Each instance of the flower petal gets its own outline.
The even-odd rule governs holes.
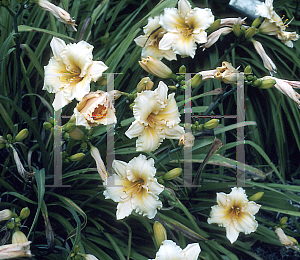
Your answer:
[[[191,260],[197,260],[199,255],[201,251],[201,249],[198,243],[194,243],[192,244],[188,244],[184,250],[183,248],[183,252],[185,255],[186,259]]]
[[[121,202],[119,201],[124,200],[129,197],[128,196],[128,195],[124,193],[124,186],[132,184],[131,183],[131,182],[119,176],[119,175],[114,174],[111,176],[109,176],[103,184],[104,185],[106,189],[104,192],[105,199],[111,199],[116,202]]]
[[[116,216],[118,220],[121,219],[122,219],[130,215],[133,209],[132,204],[132,202],[129,198],[128,200],[122,201],[119,202],[117,208]]]
[[[226,208],[216,205],[212,207],[210,214],[210,218],[206,219],[209,224],[215,223],[219,225],[220,226],[226,227],[230,225],[231,221],[231,218],[230,213],[231,209],[230,207],[226,207]]]
[[[159,22],[162,27],[167,31],[173,33],[178,33],[184,28],[185,24],[184,17],[179,14],[177,9],[175,8],[165,8],[164,10],[164,14],[160,16],[160,20]]]
[[[178,11],[181,15],[182,17],[186,17],[189,12],[191,11],[191,7],[190,3],[186,0],[179,0],[178,3]]]
[[[223,193],[217,193],[217,202],[219,206],[226,207],[227,203],[227,194]]]
[[[231,206],[237,206],[241,209],[247,204],[248,200],[244,189],[240,187],[233,187],[231,193],[227,195],[227,197],[230,202]]]
[[[53,102],[52,104],[55,111],[56,111],[62,108],[66,105],[70,103],[71,101],[65,97],[64,92],[62,91],[57,91],[59,92],[55,93],[55,97]]]
[[[240,232],[244,232],[246,234],[256,231],[258,224],[253,216],[248,213],[242,212],[240,212],[239,217],[233,221],[236,230]]]
[[[139,136],[136,142],[136,145],[137,151],[143,151],[150,152],[156,150],[162,142],[165,137],[164,133],[163,132],[150,127],[146,127],[143,132],[142,135]]]
[[[112,166],[115,171],[120,177],[125,178],[126,178],[127,174],[126,173],[126,169],[127,163],[122,161],[116,160],[114,160],[112,164]]]
[[[247,208],[246,206],[245,211],[249,212],[249,214],[254,215],[258,212],[261,206],[261,205],[254,203],[256,202],[251,201],[247,203]]]
[[[170,139],[180,139],[180,138],[184,133],[184,128],[178,125],[175,126],[171,128],[167,128],[169,127],[164,128],[165,132],[165,138]]]
[[[211,9],[207,8],[204,9],[200,8],[194,8],[191,12],[187,14],[185,21],[187,24],[192,25],[193,29],[194,27],[193,33],[199,33],[204,30],[208,28],[214,21],[214,17],[211,11]]]
[[[100,175],[103,181],[105,181],[107,177],[107,173],[106,168],[100,155],[100,153],[98,149],[96,147],[92,146],[91,147],[91,155],[94,159],[96,163],[98,172]]]
[[[154,31],[160,27],[159,20],[159,16],[155,16],[154,18],[150,17],[148,19],[148,23],[144,28],[143,26],[143,30],[146,35],[150,35]]]
[[[172,46],[174,53],[178,54],[184,57],[190,56],[190,57],[194,58],[195,52],[197,48],[197,46],[194,40],[194,39],[193,35],[189,35],[188,37],[184,37],[184,35],[182,34],[178,34],[175,39]]]
[[[137,120],[133,122],[129,128],[125,133],[126,136],[131,139],[135,137],[137,137],[141,135],[142,135],[143,131],[144,131],[145,127],[142,123],[141,125]]]
[[[173,42],[174,42],[177,35],[178,34],[172,33],[166,33],[160,41],[159,44],[159,49],[162,50],[171,50],[172,48]]]
[[[53,58],[51,58],[48,65],[44,67],[45,74],[43,90],[47,90],[50,93],[55,93],[59,91],[65,86],[65,82],[62,82],[61,78],[62,74],[62,72],[66,71],[66,69],[65,65],[61,60],[59,61]]]
[[[237,240],[237,239],[239,235],[239,233],[236,229],[233,223],[229,224],[231,225],[226,226],[226,236],[232,244],[233,243]]]
[[[148,36],[144,35],[140,35],[142,36],[139,36],[136,38],[134,40],[137,45],[141,47],[144,47],[145,44],[148,39]],[[150,56],[152,56],[151,54]]]
[[[95,82],[97,81],[99,77],[101,77],[103,72],[107,70],[109,68],[101,61],[93,61],[91,65],[88,69],[88,73],[90,74],[91,78],[91,80]]]
[[[62,40],[58,38],[54,37],[53,38],[50,43],[51,48],[53,53],[54,58],[57,60],[61,60],[61,56],[60,56],[66,46],[65,42]]]
[[[187,259],[184,254],[182,249],[174,242],[170,240],[165,240],[161,246],[160,246],[159,250],[156,255],[156,259],[159,260],[187,260]]]

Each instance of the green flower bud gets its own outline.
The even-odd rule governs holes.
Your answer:
[[[68,133],[64,133],[63,137],[66,141],[67,140],[70,138],[70,134]]]
[[[250,201],[256,201],[262,198],[262,197],[264,193],[265,192],[258,192],[256,193],[249,198]]]
[[[252,38],[256,32],[256,28],[252,26],[253,27],[248,28],[245,33],[245,38],[248,39]]]
[[[157,246],[159,247],[161,246],[163,241],[166,240],[167,240],[167,235],[166,231],[164,227],[160,222],[156,221],[155,221],[153,225],[154,236]]]
[[[81,149],[83,150],[87,150],[87,143],[85,142],[84,141],[81,145]]]
[[[43,128],[47,130],[52,130],[50,129],[54,126],[49,122],[44,122],[43,124]]]
[[[186,68],[183,64],[179,69],[179,73],[186,73]]]
[[[203,128],[206,129],[212,129],[218,126],[219,124],[219,119],[212,119],[210,120],[203,125]]]
[[[196,130],[200,131],[201,130],[202,130],[204,125],[202,124],[196,126]]]
[[[50,116],[49,121],[53,126],[55,122],[55,121],[53,117],[51,117]]]
[[[252,73],[252,69],[250,65],[249,65],[245,68],[244,73],[247,74],[251,74]]]
[[[253,27],[257,27],[261,24],[262,20],[262,17],[260,16],[256,18],[253,22],[251,26]]]
[[[7,138],[6,139],[11,142],[12,140],[12,135],[11,134],[7,134]]]
[[[199,73],[194,76],[193,77],[191,80],[191,85],[192,89],[193,89],[200,85],[202,81],[202,75]]]
[[[6,225],[7,228],[11,230],[15,228],[15,223],[10,221],[10,223],[9,221]]]
[[[245,35],[246,31],[245,27],[243,25],[241,28],[241,35]]]
[[[175,86],[169,86],[167,87],[171,90],[176,90],[178,88]]]
[[[164,180],[170,180],[174,179],[178,177],[182,174],[182,169],[180,168],[175,168],[166,173],[163,177]]]
[[[68,123],[64,125],[62,129],[68,133],[73,132],[76,128],[76,124],[74,123]]]
[[[75,154],[69,157],[68,159],[71,161],[78,161],[82,160],[85,156],[85,154],[83,153],[79,153]]]
[[[242,33],[241,31],[241,27],[238,23],[234,23],[232,28],[234,33],[236,37],[240,37]]]
[[[282,217],[280,221],[279,222],[280,225],[282,225],[286,223],[288,219],[287,217]]]
[[[19,218],[22,220],[27,218],[30,214],[30,209],[27,207],[26,207],[21,210]]]
[[[248,81],[252,81],[254,77],[252,76],[254,75],[248,75],[247,78]]]
[[[28,129],[24,128],[26,129],[22,129],[16,136],[14,140],[16,142],[20,142],[25,139],[28,135]]]
[[[218,19],[214,21],[206,31],[208,35],[209,34],[213,32],[219,28],[220,26],[221,21],[222,20]]]
[[[255,87],[259,87],[261,85],[262,81],[261,79],[258,79],[254,81],[253,80],[252,85]]]
[[[274,87],[275,83],[276,85],[276,80],[274,79],[268,78],[266,79],[262,78],[261,81],[262,79],[261,86],[260,84],[259,88],[264,89],[266,89]]]

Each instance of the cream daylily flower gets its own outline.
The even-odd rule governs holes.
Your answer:
[[[237,78],[238,78],[237,74],[239,74],[239,71],[232,66],[232,64],[225,61],[223,61],[221,67],[217,67],[217,72],[214,76],[214,78],[228,84],[236,84],[237,82]]]
[[[207,220],[209,224],[213,223],[217,223],[218,225],[226,228],[226,235],[230,242],[233,243],[237,240],[240,231],[246,234],[256,231],[258,225],[254,216],[258,211],[261,206],[252,201],[249,202],[245,193],[245,189],[234,187],[230,194],[221,193],[217,193],[217,201],[218,205],[213,206],[211,210],[210,216]]]
[[[188,149],[193,147],[194,146],[194,142],[195,138],[193,134],[191,133],[193,132],[188,132],[186,133],[185,133],[180,137],[178,145],[180,146],[184,146],[184,149]]]
[[[296,92],[293,88],[293,84],[296,84],[297,81],[291,81],[280,79],[274,77],[268,76],[266,76],[262,78],[262,80],[267,79],[272,79],[276,80],[276,84],[273,86],[276,88],[282,93],[287,96],[291,99],[297,104],[298,108],[300,108],[300,94]]]
[[[178,108],[174,97],[175,93],[169,94],[167,97],[168,87],[161,81],[157,89],[153,91],[144,91],[137,94],[133,108],[133,112],[135,119],[136,119],[125,133],[125,135],[131,139],[138,136],[136,143],[137,151],[146,151],[148,152],[156,150],[165,138],[170,139],[180,139],[181,135],[184,134],[184,128],[178,125],[180,121]]]
[[[286,248],[288,248],[292,247],[297,250],[299,250],[299,248],[295,245],[298,244],[297,240],[295,240],[295,239],[291,237],[286,235],[282,229],[282,228],[277,227],[274,232],[275,232],[275,233],[278,237],[281,244],[286,246]]]
[[[163,241],[161,246],[156,254],[156,258],[152,260],[197,260],[201,250],[199,245],[198,243],[188,244],[185,249],[182,250],[176,243],[171,240],[167,240]]]
[[[91,92],[83,97],[82,101],[79,102],[77,106],[74,110],[74,114],[76,121],[76,125],[80,125],[84,126],[88,129],[94,126],[101,124],[105,125],[112,124],[117,122],[115,114],[115,110],[113,102],[114,96],[115,91],[105,92],[99,90],[95,92]]]
[[[93,46],[84,41],[80,41],[79,43],[70,43],[67,46],[63,40],[54,37],[50,44],[53,53],[53,57],[50,60],[48,65],[44,67],[45,73],[44,85],[43,89],[51,93],[55,93],[55,98],[53,104],[54,109],[57,110],[63,107],[69,103],[75,98],[79,101],[90,91],[90,81],[96,81],[108,67],[101,61],[93,61],[93,56],[92,54]]]
[[[167,32],[160,41],[159,46],[160,50],[168,50],[173,49],[174,53],[181,55],[183,57],[190,57],[194,58],[195,52],[197,48],[196,42],[199,44],[207,42],[207,34],[205,31],[214,21],[214,17],[210,9],[206,8],[205,9],[197,8],[192,9],[190,3],[186,0],[178,0],[178,9],[174,8],[165,8],[164,14],[160,16],[160,24]]]
[[[140,36],[134,39],[137,45],[143,47],[141,55],[144,58],[148,57],[146,56],[151,56],[161,60],[162,58],[166,58],[168,60],[177,60],[176,55],[172,49],[168,50],[163,50],[159,49],[159,43],[163,36],[166,32],[160,25],[159,22],[159,16],[155,16],[154,18],[149,17],[148,22],[148,24],[144,27],[143,28],[145,35]]]
[[[274,11],[273,6],[273,0],[266,0],[265,3],[256,6],[256,14],[266,18],[259,28],[259,32],[265,34],[270,35],[274,35],[279,39],[286,45],[292,49],[293,45],[292,41],[295,41],[299,39],[299,35],[295,32],[286,32],[285,30],[288,25],[284,23],[279,15]]]
[[[133,210],[151,219],[156,215],[158,209],[162,208],[162,203],[159,199],[158,195],[163,191],[164,187],[158,183],[155,177],[156,170],[154,166],[154,160],[151,158],[147,160],[145,156],[140,154],[139,156],[134,158],[127,163],[116,160],[113,161],[113,168],[117,174],[109,177],[104,184],[106,188],[104,195],[106,199],[111,199],[116,202],[118,202],[117,211],[116,215],[117,219],[122,219],[127,216],[130,215]]]
[[[0,259],[7,259],[23,257],[30,257],[34,256],[31,253],[30,249],[30,245],[31,241],[27,241],[27,242],[20,244],[12,244],[4,245],[0,246]]]

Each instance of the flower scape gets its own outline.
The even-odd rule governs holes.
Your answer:
[[[300,259],[299,196],[300,175],[298,158],[300,154],[300,82],[299,7],[295,1],[267,0],[257,2],[235,1],[145,0],[110,1],[106,0],[57,1],[49,0],[0,0],[0,174],[0,259],[133,260],[265,259]]]

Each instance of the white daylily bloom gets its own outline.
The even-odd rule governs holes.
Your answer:
[[[221,67],[217,67],[217,72],[214,76],[214,78],[224,82],[224,83],[231,84],[236,84],[237,82],[239,71],[232,66],[232,64],[225,61],[223,61]]]
[[[192,9],[190,3],[186,0],[178,0],[178,9],[174,8],[165,8],[164,14],[160,16],[160,24],[167,32],[160,41],[159,46],[160,50],[168,50],[173,49],[174,53],[181,55],[183,57],[194,57],[197,47],[196,43],[200,44],[207,42],[207,34],[205,31],[214,21],[214,17],[210,9],[206,8],[205,9],[197,8]]]
[[[156,258],[152,260],[197,260],[201,250],[199,244],[197,243],[190,244],[186,246],[186,248],[182,250],[176,243],[171,240],[165,240],[160,247],[158,253],[157,251]]]
[[[117,219],[122,219],[127,216],[130,215],[133,210],[151,219],[156,215],[158,209],[162,208],[162,203],[159,199],[158,195],[163,191],[164,187],[158,183],[155,177],[156,170],[154,166],[154,160],[151,158],[147,160],[145,156],[140,154],[139,156],[134,158],[127,163],[116,160],[113,161],[113,168],[117,174],[109,177],[104,184],[106,188],[104,195],[106,199],[111,199],[116,202],[118,202],[117,211],[116,215]]]
[[[169,60],[177,60],[176,55],[172,49],[168,50],[163,50],[159,49],[159,43],[163,36],[166,32],[160,25],[159,22],[159,16],[155,16],[154,18],[149,17],[148,22],[148,24],[144,27],[143,28],[145,35],[140,36],[134,39],[137,45],[143,47],[141,55],[144,58],[148,57],[146,56],[151,56],[161,60],[163,58],[165,58]]]
[[[221,35],[225,35],[229,34],[232,30],[232,28],[228,27],[224,27],[217,30],[210,34],[207,38],[207,42],[204,44],[200,46],[204,48],[203,50],[210,47],[216,42],[217,42]]]
[[[290,32],[282,31],[275,36],[282,41],[285,45],[291,48],[293,48],[293,42],[291,41],[295,41],[299,39],[299,35],[295,32]]]
[[[91,92],[83,97],[82,101],[79,102],[77,106],[74,110],[74,114],[76,121],[76,125],[80,125],[84,126],[89,129],[94,126],[101,124],[105,125],[112,124],[117,122],[115,114],[115,110],[113,102],[114,98],[114,91],[106,92],[99,90],[95,92]]]
[[[174,93],[167,95],[168,89],[167,85],[161,81],[157,89],[153,91],[147,90],[137,94],[133,108],[133,112],[135,119],[136,119],[125,133],[126,136],[130,138],[138,137],[136,143],[137,151],[148,151],[148,152],[156,150],[165,138],[170,139],[179,139],[184,133],[184,128],[178,125],[180,121],[178,108],[174,97]]]
[[[221,193],[217,193],[217,201],[218,205],[213,206],[210,213],[210,218],[207,220],[209,224],[213,223],[217,223],[218,225],[226,228],[226,235],[230,242],[233,243],[237,240],[240,231],[246,234],[256,231],[258,225],[254,216],[258,211],[261,206],[252,201],[248,201],[245,191],[241,188],[233,187],[230,194]]]
[[[184,147],[184,149],[188,149],[193,147],[194,146],[194,142],[195,138],[193,134],[191,133],[193,132],[189,132],[185,133],[180,137],[178,145],[181,146],[183,145]]]
[[[273,86],[276,88],[282,93],[287,96],[291,99],[297,104],[298,108],[300,108],[300,94],[295,91],[292,84],[296,84],[297,81],[289,81],[269,76],[266,76],[261,79],[272,79],[276,80],[276,84]]]
[[[12,244],[4,245],[0,246],[0,259],[10,259],[14,258],[15,259],[21,257],[30,257],[34,256],[31,253],[30,249],[30,245],[31,241],[27,241],[27,242],[20,244]]]
[[[286,235],[282,229],[282,228],[277,227],[274,232],[275,232],[275,233],[278,237],[280,241],[280,243],[286,246],[286,248],[290,248],[291,247],[297,250],[299,250],[299,248],[294,244],[298,244],[297,240],[295,240],[295,239],[291,237]]]
[[[79,101],[90,91],[90,81],[96,81],[108,67],[101,61],[93,61],[93,56],[92,54],[93,46],[84,41],[80,41],[79,43],[70,43],[67,46],[63,40],[54,37],[50,44],[54,56],[50,60],[48,65],[44,67],[45,73],[44,85],[43,89],[51,93],[55,93],[55,98],[53,104],[54,109],[57,110],[63,107],[69,103],[75,98]]]
[[[98,258],[91,254],[85,254],[84,257],[85,260],[100,260]]]

